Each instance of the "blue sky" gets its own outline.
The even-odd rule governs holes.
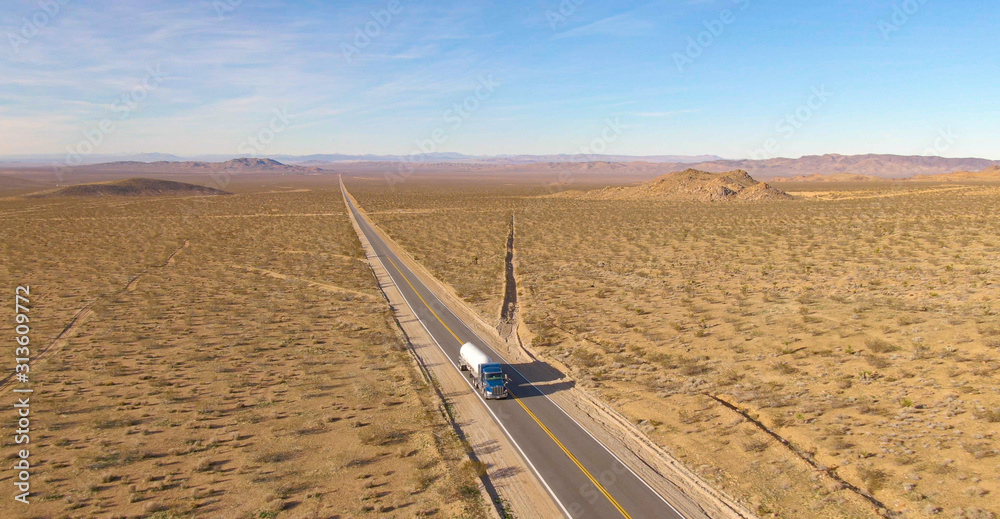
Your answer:
[[[1000,19],[1000,3],[938,0],[805,2],[745,0],[694,0],[683,2],[602,2],[594,0],[415,2],[410,0],[355,2],[224,0],[172,2],[158,1],[11,0],[3,4],[0,21],[0,155],[66,153],[67,147],[93,153],[165,152],[182,155],[205,154],[411,153],[419,149],[477,154],[539,153],[716,154],[729,158],[870,153],[932,154],[1000,159],[1000,51],[995,41]]]

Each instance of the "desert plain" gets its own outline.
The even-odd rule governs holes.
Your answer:
[[[973,178],[943,182],[777,180],[765,188],[737,178],[760,194],[739,201],[660,196],[655,185],[596,178],[552,184],[525,176],[435,174],[427,170],[401,179],[370,165],[354,169],[237,176],[222,196],[198,191],[94,197],[90,187],[63,193],[35,183],[9,183],[3,198],[3,285],[32,284],[32,342],[45,349],[32,364],[38,505],[26,517],[201,517],[223,513],[241,517],[478,517],[488,512],[476,482],[482,476],[412,357],[372,276],[338,190],[336,171],[369,217],[412,256],[492,324],[511,317],[520,342],[574,385],[611,405],[660,446],[708,482],[762,517],[996,517],[1000,467],[996,437],[1000,414],[1000,327],[996,275],[1000,241],[1000,183]],[[203,173],[157,175],[210,187]],[[508,257],[513,267],[516,301],[505,287]],[[130,181],[114,189],[149,189],[143,182]],[[122,178],[95,172],[80,181]]]
[[[505,255],[512,217],[520,337],[525,346],[562,370],[576,384],[617,408],[657,443],[703,477],[765,517],[996,517],[1000,486],[997,436],[1000,407],[996,375],[1000,367],[1000,328],[996,274],[1000,252],[1000,184],[993,182],[771,182],[792,196],[758,201],[709,201],[638,195],[629,189],[567,183],[558,185],[438,179],[415,176],[386,189],[384,178],[360,176],[345,182],[376,223],[477,310],[497,323],[504,300]]]
[[[4,193],[0,208],[3,287],[30,285],[32,360],[31,506],[4,505],[4,517],[60,518],[95,517],[243,517],[480,517],[484,512],[477,467],[470,464],[461,441],[410,354],[368,266],[335,181],[304,187],[261,179],[226,186],[233,194],[214,196],[166,191],[101,196],[73,191],[24,198],[25,188]],[[17,452],[11,434],[3,438],[4,459],[13,465]],[[135,181],[115,183],[116,190],[150,190],[150,185]],[[2,486],[12,488],[13,470],[0,476]]]

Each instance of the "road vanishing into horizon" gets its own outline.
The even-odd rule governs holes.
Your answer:
[[[457,370],[460,345],[471,341],[493,359],[504,364],[504,371],[510,378],[509,386],[511,397],[504,400],[486,400],[477,394],[566,516],[573,519],[606,519],[621,518],[680,519],[685,518],[679,512],[546,395],[545,391],[551,392],[560,390],[560,383],[535,386],[501,355],[482,339],[424,285],[389,248],[355,206],[341,181],[345,200],[377,257],[421,323]]]

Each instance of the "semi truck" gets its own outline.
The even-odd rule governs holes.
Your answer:
[[[471,342],[467,342],[460,347],[459,366],[460,370],[468,370],[476,390],[481,391],[484,398],[491,399],[505,399],[509,394],[506,384],[510,379],[503,372],[501,363],[495,362]]]

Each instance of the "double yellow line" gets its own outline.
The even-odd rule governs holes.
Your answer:
[[[582,472],[595,486],[625,518],[630,519],[632,518],[624,509],[610,494],[605,488],[580,462],[535,415],[520,399],[514,396],[514,399],[541,428],[560,448]]]
[[[510,395],[553,441],[594,485],[626,519],[631,519],[631,517],[606,489],[543,423],[522,401],[511,392]],[[434,316],[451,334],[460,344],[465,344],[458,336],[441,318],[420,294],[409,279],[392,259],[387,255],[385,256],[407,283],[424,305]]]

